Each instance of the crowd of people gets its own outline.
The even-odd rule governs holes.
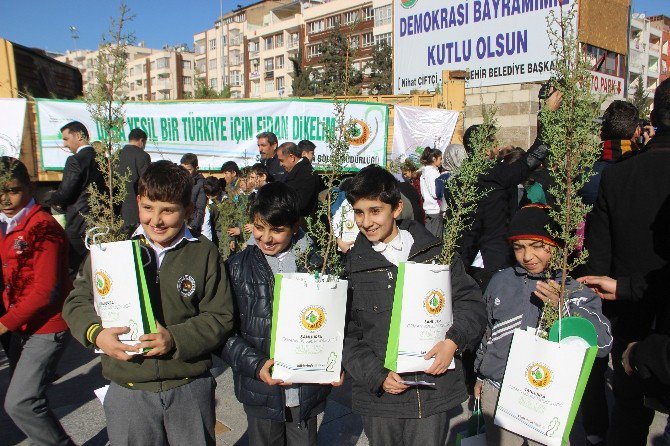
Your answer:
[[[73,445],[44,396],[70,335],[90,349],[100,349],[103,375],[111,382],[103,404],[112,445],[215,444],[214,380],[211,374],[212,355],[220,356],[233,370],[235,394],[247,416],[249,445],[316,445],[317,415],[323,412],[330,390],[351,379],[352,405],[371,445],[446,445],[450,421],[470,396],[481,401],[488,445],[519,445],[536,443],[495,425],[494,416],[515,329],[538,326],[545,304],[558,305],[557,275],[550,267],[552,253],[561,245],[550,230],[551,172],[543,165],[549,149],[539,137],[528,150],[505,146],[489,154],[496,162],[478,178],[485,193],[450,265],[454,324],[424,358],[434,360],[426,371],[402,376],[384,366],[398,267],[401,262],[433,263],[441,253],[443,232],[450,214],[446,183],[472,151],[474,126],[465,132],[464,145],[452,144],[443,151],[427,147],[419,159],[406,158],[397,173],[372,164],[343,180],[334,191],[324,191],[324,183],[312,165],[316,145],[308,141],[282,143],[270,132],[258,134],[259,163],[242,168],[232,160],[224,163],[218,177],[202,175],[195,154],[185,154],[178,163],[151,160],[145,149],[147,134],[135,128],[119,155],[119,167],[126,180],[126,195],[118,211],[128,235],[149,248],[141,255],[158,329],[132,347],[118,340],[129,327],[103,327],[92,301],[95,282],[85,244],[89,184],[105,184],[86,127],[75,121],[61,128],[64,145],[74,153],[67,160],[60,185],[44,203],[37,203],[26,167],[18,160],[3,156],[0,218],[3,300],[0,333],[12,374],[3,407],[32,443],[43,445]],[[634,105],[614,100],[601,118],[602,155],[580,196],[594,207],[585,218],[584,245],[589,254],[587,263],[566,280],[565,312],[587,318],[597,330],[598,352],[580,409],[585,445],[645,445],[653,416],[670,408],[670,289],[667,280],[670,256],[670,83],[667,79],[656,90],[650,126],[641,126]],[[335,194],[332,206],[339,248],[350,290],[340,381],[320,384],[295,384],[273,379],[270,353],[275,273],[304,272],[323,263],[307,225],[328,192]],[[222,199],[244,206],[243,218],[232,222],[221,217]],[[613,368],[613,408],[609,410],[606,394],[609,365]],[[55,221],[47,207],[66,216],[65,229]],[[560,108],[560,91],[547,104]],[[670,446],[670,426],[661,441]]]

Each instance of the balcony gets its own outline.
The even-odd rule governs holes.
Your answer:
[[[197,45],[199,46],[195,46],[194,51],[196,56],[197,55],[205,54],[206,50],[206,49],[205,45]]]
[[[270,80],[274,79],[274,71],[272,70],[268,71],[265,71],[264,74],[264,80]]]
[[[161,92],[170,91],[172,88],[172,84],[169,79],[162,79],[164,80],[159,80],[154,84],[157,90]]]
[[[288,39],[286,43],[286,49],[289,51],[298,51],[299,49],[299,39]]]
[[[239,57],[234,57],[230,59],[230,66],[234,66],[241,65],[243,62],[243,58]]]
[[[251,71],[253,72],[249,73],[249,79],[254,80],[259,79],[261,78],[261,74],[260,71]]]

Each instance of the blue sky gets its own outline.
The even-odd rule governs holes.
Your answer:
[[[0,0],[0,37],[28,46],[62,52],[73,47],[89,49],[96,48],[104,31],[109,27],[109,18],[117,15],[119,2],[114,0]],[[192,36],[196,33],[211,27],[219,12],[219,0],[128,0],[127,3],[136,17],[129,27],[135,34],[137,42],[144,41],[148,47],[160,48],[167,44],[193,43]],[[650,14],[663,14],[670,16],[670,0],[633,0],[633,11]],[[222,0],[224,13],[236,8],[254,2],[250,0]],[[69,30],[70,25],[78,28],[79,38],[75,43]]]

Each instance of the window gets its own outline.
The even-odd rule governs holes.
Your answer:
[[[279,48],[283,46],[283,34],[279,34],[275,35],[275,48]]]
[[[339,14],[334,16],[328,17],[326,19],[326,26],[325,24],[326,29],[331,29],[333,28],[340,23],[340,18]]]
[[[389,46],[392,45],[392,37],[391,33],[383,33],[385,34],[380,34],[375,36],[375,44],[379,46],[382,42],[386,42]]]
[[[324,29],[324,24],[323,20],[317,20],[319,21],[310,22],[308,26],[309,26],[309,33],[312,34],[322,32]]]
[[[156,100],[156,94],[154,91],[151,95],[151,100]]]
[[[354,49],[358,48],[359,44],[359,36],[352,36],[348,38],[349,42],[349,47],[353,49]]]
[[[274,81],[270,80],[265,82],[265,92],[270,92],[274,91],[274,85],[275,85]]]
[[[374,45],[374,36],[372,32],[370,32],[362,35],[363,42],[362,45],[364,47],[368,47]]]
[[[242,79],[241,72],[239,71],[232,71],[230,77],[230,85],[233,86],[241,86],[242,84]]]
[[[215,50],[216,48],[216,39],[210,39],[209,42],[209,49],[211,50]]]
[[[222,46],[226,46],[227,44],[227,35],[223,35],[221,38],[221,44]]]
[[[392,5],[387,5],[380,7],[374,9],[374,21],[375,19],[374,25],[375,27],[391,23],[392,19]]]
[[[260,83],[256,82],[258,83],[253,83],[253,94],[256,95],[260,95]]]
[[[321,53],[321,46],[320,44],[316,44],[308,47],[308,55],[310,58],[319,56]]]
[[[218,68],[217,67],[217,59],[211,59],[209,60],[209,64],[208,66],[210,70]]]
[[[166,58],[161,58],[157,60],[157,67],[158,69],[165,68],[169,68],[169,62],[170,62],[169,58],[165,57]]]
[[[275,79],[276,89],[282,91],[280,90],[284,90],[285,86],[285,84],[284,77],[279,77]]]
[[[267,50],[273,49],[273,41],[272,37],[266,37],[264,40],[264,49]]]
[[[213,88],[217,88],[217,78],[211,78],[210,81],[210,87]]]
[[[255,41],[251,41],[250,43],[249,41],[249,52],[251,53],[258,52],[259,50],[259,42]]]
[[[275,66],[277,69],[281,69],[284,68],[284,55],[280,55],[275,58]]]
[[[191,85],[192,83],[192,78],[187,76],[184,76],[183,79],[183,85]]]
[[[351,11],[344,13],[344,23],[347,24],[351,24],[357,21],[359,16],[357,11]]]
[[[134,72],[134,69],[132,68],[130,68],[128,72],[128,76],[133,76]]]
[[[364,21],[373,20],[374,18],[374,11],[373,7],[369,6],[368,7],[364,7],[362,12],[363,18]]]
[[[192,65],[191,61],[182,60],[182,69],[186,70],[190,70],[192,66]]]
[[[266,58],[268,59],[264,59],[264,69],[266,72],[269,71],[273,71],[274,69],[274,62],[273,58]]]

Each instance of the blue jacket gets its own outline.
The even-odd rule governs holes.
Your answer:
[[[476,355],[475,368],[480,379],[485,379],[498,384],[502,382],[514,331],[538,326],[544,303],[533,294],[538,281],[544,278],[531,275],[520,266],[513,266],[500,271],[493,276],[484,294],[488,317],[488,326]],[[566,315],[578,315],[592,322],[598,335],[598,357],[605,357],[611,349],[612,338],[609,320],[602,314],[600,298],[590,290],[569,277],[566,286],[569,296],[566,300]]]

